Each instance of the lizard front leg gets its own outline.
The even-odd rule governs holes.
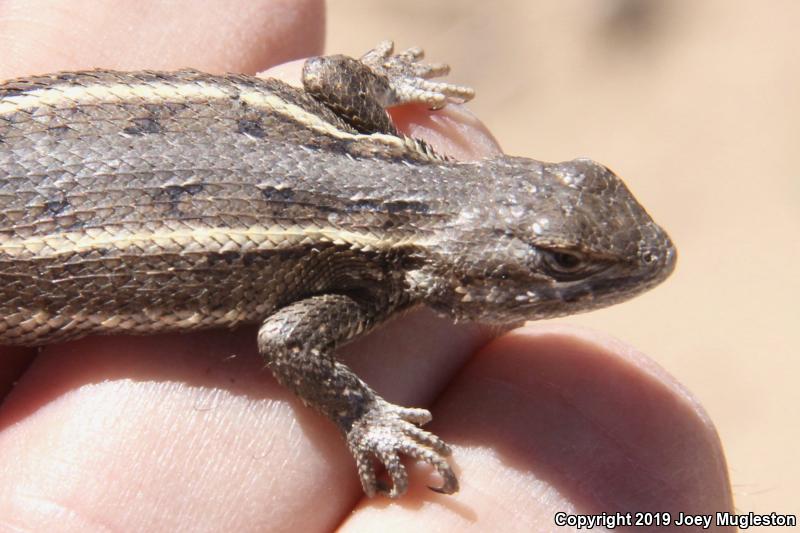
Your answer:
[[[458,491],[457,479],[446,459],[451,449],[438,437],[417,427],[432,419],[428,410],[402,407],[387,402],[373,391],[345,365],[335,359],[334,351],[337,346],[368,329],[387,314],[375,310],[375,303],[364,303],[345,295],[332,294],[312,297],[294,303],[276,312],[263,323],[258,334],[259,349],[276,378],[304,401],[331,419],[343,433],[356,462],[363,489],[370,497],[378,491],[394,498],[404,494],[408,486],[407,474],[400,460],[401,453],[428,463],[436,468],[443,480],[442,486],[433,490],[449,494]],[[375,474],[375,459],[384,465],[392,483],[391,489],[380,485]]]

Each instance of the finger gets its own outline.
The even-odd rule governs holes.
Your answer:
[[[320,0],[213,0],[209,1],[177,0],[169,2],[131,2],[124,0],[53,2],[49,0],[8,0],[0,11],[0,46],[5,51],[0,58],[0,79],[39,73],[94,68],[110,68],[119,70],[194,68],[212,72],[237,72],[250,73],[293,58],[316,54],[321,51],[324,35],[324,3]]]
[[[6,458],[0,472],[0,517],[24,517],[28,529],[44,531],[84,530],[80,517],[90,516],[117,530],[191,529],[190,524],[203,524],[205,529],[217,531],[247,530],[268,520],[277,530],[299,523],[313,530],[326,529],[361,494],[351,458],[333,425],[305,408],[274,381],[255,350],[255,330],[249,329],[233,333],[221,332],[124,338],[96,337],[46,348],[20,381],[0,412],[0,457]],[[319,503],[313,513],[304,513],[308,497]],[[58,507],[66,517],[54,512],[45,502],[61,502]]]
[[[380,507],[368,501],[351,516],[345,527],[369,529],[380,523],[435,523],[443,530],[456,529],[467,518],[475,529],[545,530],[555,528],[554,516],[558,512],[584,513],[658,511],[705,514],[733,509],[725,461],[715,429],[695,399],[649,359],[617,341],[592,332],[564,326],[527,327],[496,340],[473,359],[434,406],[436,431],[453,445],[455,461],[460,470],[461,492],[444,500],[436,497],[438,505],[414,505],[431,497],[413,477],[420,475],[420,468],[412,468],[407,506]]]

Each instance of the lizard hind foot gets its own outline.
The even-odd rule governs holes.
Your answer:
[[[430,413],[423,409],[405,408],[382,401],[363,415],[351,428],[347,435],[348,446],[355,458],[360,479],[365,493],[371,497],[378,493],[394,498],[402,496],[408,488],[408,478],[406,470],[399,457],[404,455],[429,464],[435,468],[443,481],[441,487],[429,487],[434,491],[450,495],[458,491],[458,481],[446,458],[451,455],[450,447],[438,437],[418,427],[431,419]],[[376,475],[374,458],[383,465],[391,481],[390,487],[379,481]]]
[[[424,51],[420,48],[415,47],[393,56],[394,46],[393,41],[384,41],[361,57],[361,62],[371,68],[374,72],[387,78],[394,93],[394,101],[391,105],[399,105],[409,103],[422,103],[433,109],[439,109],[445,106],[448,102],[463,103],[472,99],[475,94],[473,88],[447,83],[430,81],[428,79],[448,75],[450,66],[441,63],[429,64],[419,62],[424,56]]]

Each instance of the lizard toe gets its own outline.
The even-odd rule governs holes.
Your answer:
[[[443,480],[441,487],[431,488],[435,491],[450,494],[458,490],[458,481],[446,459],[451,453],[449,446],[438,437],[420,428],[416,424],[424,424],[432,418],[426,409],[405,408],[381,401],[366,413],[352,426],[347,435],[348,445],[356,460],[359,476],[365,492],[368,496],[381,493],[391,498],[401,497],[406,491],[408,486],[408,476],[405,468],[401,461],[401,455],[405,455],[413,459],[427,463],[434,467]],[[382,486],[375,473],[375,459],[383,465],[391,482],[391,486]]]

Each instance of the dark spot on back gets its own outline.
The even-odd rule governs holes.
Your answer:
[[[148,103],[143,105],[143,108],[151,115],[149,118],[156,120],[170,117],[187,108],[186,103],[169,101],[156,104]]]
[[[22,95],[34,90],[42,88],[52,83],[52,78],[48,79],[45,77],[32,77],[6,81],[0,85],[0,97],[8,97]]]
[[[48,133],[50,133],[56,136],[62,136],[70,131],[72,129],[67,125],[59,125],[55,126],[51,126],[47,128]]]
[[[386,202],[383,204],[389,213],[407,212],[411,212],[423,214],[426,214],[430,212],[430,206],[424,202],[414,201],[395,200]]]
[[[74,72],[60,72],[54,76],[57,81],[73,82],[79,79],[80,75]]]
[[[204,185],[202,184],[187,184],[183,186],[183,187],[188,194],[193,195],[194,195],[204,190]]]
[[[349,210],[356,211],[378,211],[380,208],[381,202],[367,199],[358,200],[348,205]]]
[[[294,190],[287,188],[279,188],[268,186],[261,189],[261,194],[266,201],[275,202],[283,202],[290,201],[294,198],[295,194]]]
[[[123,129],[123,132],[130,135],[141,135],[158,133],[162,133],[162,128],[158,120],[152,117],[145,117],[143,118],[135,118],[131,120],[131,125]]]
[[[247,119],[240,119],[237,124],[237,129],[238,133],[245,134],[257,138],[263,138],[267,134],[260,120],[256,119]]]
[[[236,251],[227,251],[220,254],[222,258],[227,264],[231,265],[240,258],[241,254]]]
[[[179,212],[179,204],[183,196],[186,195],[192,196],[202,191],[204,188],[204,184],[187,184],[185,185],[167,185],[162,188],[163,193],[167,195],[170,206],[170,210],[174,212]]]
[[[416,201],[395,200],[391,201],[383,201],[371,199],[362,199],[345,204],[346,211],[353,212],[367,211],[374,212],[385,212],[390,214],[405,213],[411,212],[412,213],[426,214],[430,212],[430,206],[422,202]]]
[[[44,206],[48,213],[52,216],[56,216],[60,214],[70,205],[68,199],[63,199],[59,200],[50,201],[46,202]]]
[[[26,93],[28,89],[24,88],[19,88],[12,86],[8,86],[3,88],[0,92],[0,97],[7,97],[18,96]]]
[[[171,202],[179,202],[182,195],[187,194],[191,196],[196,194],[202,191],[204,187],[203,184],[189,184],[185,185],[169,185],[162,188],[169,197]]]

